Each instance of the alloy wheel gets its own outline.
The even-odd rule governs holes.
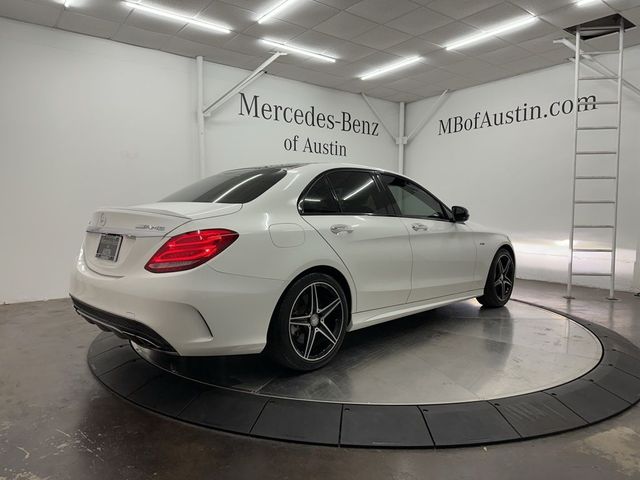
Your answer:
[[[498,259],[495,266],[494,279],[494,286],[496,294],[500,301],[504,301],[508,299],[513,289],[515,273],[515,265],[510,255],[503,253]]]
[[[314,282],[303,289],[294,302],[289,317],[289,337],[294,350],[302,359],[312,362],[316,362],[325,358],[333,351],[339,340],[343,328],[344,318],[344,307],[340,296],[333,286],[324,282]]]

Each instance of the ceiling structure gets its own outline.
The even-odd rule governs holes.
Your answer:
[[[297,0],[268,20],[258,24],[258,19],[282,0],[140,0],[144,4],[226,27],[232,32],[223,34],[183,22],[148,14],[116,0],[0,0],[0,16],[191,57],[202,55],[209,61],[251,70],[256,68],[275,50],[262,39],[284,43],[336,58],[333,63],[294,54],[281,57],[267,68],[269,73],[286,78],[393,101],[413,101],[440,94],[444,89],[456,90],[566,62],[572,52],[565,46],[554,44],[552,40],[570,36],[564,28],[618,12],[640,26],[640,0],[593,0],[582,6],[575,0]],[[527,15],[539,17],[532,24],[457,50],[448,50],[444,47],[455,40],[484,31]],[[420,60],[402,69],[366,81],[358,78],[367,72],[418,55]],[[626,46],[640,44],[640,27],[626,33]],[[605,37],[591,41],[595,49],[611,49],[613,39]]]

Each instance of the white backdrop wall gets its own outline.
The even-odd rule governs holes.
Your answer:
[[[566,282],[571,201],[573,134],[573,115],[550,116],[549,107],[555,102],[573,98],[574,66],[567,64],[452,93],[433,119],[407,149],[405,173],[423,182],[446,202],[469,207],[472,220],[507,232],[515,243],[519,277]],[[630,289],[637,241],[640,236],[640,187],[640,134],[640,97],[626,92],[624,96],[621,158],[617,278],[620,289]],[[487,127],[447,134],[441,132],[440,120],[457,117],[473,118],[477,112],[491,114],[512,110],[525,104],[541,106],[543,118],[500,126]],[[582,157],[579,173],[590,175],[613,174],[613,156]],[[577,194],[582,199],[610,199],[613,194],[610,181],[583,181]],[[591,253],[577,255],[574,269],[582,271],[608,271],[608,255]],[[597,112],[580,113],[585,125],[614,125],[615,107],[599,106]],[[625,78],[640,86],[640,48],[634,47],[625,52]],[[585,132],[581,145],[601,150],[615,149],[612,133]],[[579,206],[578,222],[612,223],[612,207],[604,205],[588,216],[589,207]],[[599,82],[589,82],[583,93],[595,93],[599,100],[616,99],[615,84]],[[434,98],[408,105],[407,122],[409,132],[434,102]],[[590,237],[583,233],[576,237],[581,246],[606,244],[605,231]],[[606,286],[607,279],[576,277],[576,284]],[[615,57],[602,60],[615,69]]]
[[[195,60],[0,18],[0,243],[0,302],[14,302],[63,297],[67,294],[68,275],[78,251],[90,213],[100,206],[137,204],[153,201],[197,179],[199,173],[197,145]],[[276,122],[239,115],[239,95],[207,121],[207,173],[233,168],[270,163],[328,160],[332,157],[284,151],[283,141],[293,135],[325,142],[336,141],[347,148],[347,157],[333,158],[394,169],[397,147],[383,133],[376,137]],[[359,96],[266,76],[246,89],[246,96],[260,95],[260,101],[288,105],[305,110],[314,105],[317,111],[339,115],[343,110],[358,118],[376,121]],[[205,97],[213,100],[247,75],[247,71],[206,63]],[[375,103],[393,126],[397,125],[398,105],[381,101]]]
[[[234,168],[244,165],[259,165],[267,163],[281,163],[327,161],[359,163],[389,169],[397,169],[397,146],[380,125],[372,136],[343,130],[341,124],[344,111],[351,119],[351,125],[354,119],[365,120],[373,127],[377,120],[360,95],[310,85],[269,75],[265,75],[244,90],[244,107],[241,96],[237,95],[207,119],[205,124],[206,138],[207,168],[209,172]],[[205,64],[205,98],[213,101],[246,76],[247,72],[214,64]],[[316,119],[316,126],[299,125],[294,122],[286,123],[280,110],[279,121],[273,119],[275,106],[288,107],[300,110],[310,118],[312,106]],[[370,99],[393,133],[397,132],[399,108],[397,103]],[[306,138],[312,143],[337,144],[345,147],[346,156],[316,154],[303,152]],[[268,104],[271,108],[270,120],[246,113],[254,97],[258,96],[256,105]],[[318,114],[333,115],[336,123],[334,129],[317,127]],[[284,140],[291,140],[297,135],[297,151],[285,150]]]
[[[198,178],[195,60],[14,21],[0,19],[0,213],[2,220],[0,259],[0,302],[14,302],[66,296],[68,274],[82,238],[84,226],[91,212],[102,205],[130,205],[154,200]],[[520,277],[565,281],[571,185],[572,115],[564,115],[508,125],[439,135],[440,120],[458,116],[473,117],[476,112],[502,112],[523,104],[540,105],[544,114],[552,102],[571,98],[573,71],[569,64],[453,93],[436,116],[407,148],[406,173],[425,183],[448,203],[469,206],[473,220],[507,231],[516,243]],[[397,147],[382,131],[376,136],[276,121],[241,114],[241,96],[235,97],[206,122],[207,172],[266,163],[333,160],[363,163],[395,170]],[[623,116],[618,286],[630,289],[636,243],[640,235],[640,218],[636,212],[640,199],[640,164],[636,155],[640,148],[640,99],[625,93]],[[339,120],[344,110],[357,119],[376,121],[360,96],[265,75],[244,91],[248,102],[257,94],[259,102],[332,114]],[[244,70],[205,63],[205,99],[214,100],[247,74]],[[302,151],[305,140],[344,145],[347,157],[308,154]],[[627,50],[625,76],[640,85],[640,47]],[[411,130],[435,99],[430,99],[407,106],[407,131]],[[397,128],[397,104],[374,101],[394,132]],[[605,270],[607,265],[595,255],[583,257],[576,267]],[[583,115],[591,123],[611,123],[611,117],[600,115],[608,106]],[[610,192],[602,185],[594,191],[582,191],[583,198],[605,198]],[[284,141],[298,135],[298,151],[286,151]],[[595,91],[601,100],[616,94],[610,85]],[[593,162],[607,163],[604,159],[593,159],[584,173],[599,173]],[[607,142],[592,138],[592,146],[604,146]],[[606,219],[605,206],[599,219]]]

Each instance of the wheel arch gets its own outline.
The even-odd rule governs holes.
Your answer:
[[[504,248],[504,249],[508,250],[511,255],[513,259],[514,265],[517,266],[515,252],[512,245],[508,242],[503,242],[505,243],[500,244],[496,250],[496,255],[499,250]]]
[[[517,264],[514,250],[512,244],[508,240],[504,240],[499,242],[495,248],[495,250],[489,261],[485,277],[485,284],[491,272],[490,269],[492,263],[498,252],[502,249],[508,250],[511,255],[513,259],[514,264],[514,268],[517,268]]]
[[[508,240],[502,242],[498,245],[492,258],[485,282],[484,291],[481,296],[476,297],[478,301],[483,307],[494,308],[504,306],[509,300],[513,292],[515,281],[515,269],[516,267],[515,254],[512,246]],[[510,292],[505,291],[507,283],[505,279],[508,275],[504,270],[503,266],[500,267],[499,277],[497,277],[498,273],[496,268],[500,259],[506,256],[504,252],[499,256],[502,251],[505,251],[511,258],[513,266],[513,278],[509,280]],[[501,284],[501,292],[499,295],[497,284]]]
[[[342,287],[348,302],[349,311],[351,313],[354,303],[353,293],[349,282],[344,274],[336,268],[328,265],[319,265],[308,268],[301,272],[289,282],[285,291],[296,281],[300,278],[311,273],[324,273],[334,278],[340,285]]]
[[[329,265],[316,265],[307,268],[297,274],[297,275],[287,282],[287,285],[282,292],[272,313],[269,328],[270,329],[273,319],[281,304],[282,300],[289,289],[296,281],[305,276],[312,273],[323,273],[328,275],[335,279],[340,284],[347,299],[349,316],[349,320],[347,324],[348,329],[351,325],[351,315],[354,307],[355,297],[351,285],[344,274],[338,269]]]

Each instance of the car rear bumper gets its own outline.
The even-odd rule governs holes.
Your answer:
[[[142,346],[186,356],[229,355],[261,352],[266,344],[267,332],[272,313],[284,288],[283,281],[220,273],[206,264],[185,272],[156,274],[145,271],[123,277],[108,276],[96,273],[86,265],[82,252],[71,277],[70,294],[77,312],[88,321],[131,340]]]
[[[71,296],[74,307],[77,313],[90,323],[94,324],[103,330],[112,332],[121,337],[133,341],[141,346],[166,352],[175,353],[175,349],[155,331],[144,324],[130,319],[113,314],[91,306]]]

